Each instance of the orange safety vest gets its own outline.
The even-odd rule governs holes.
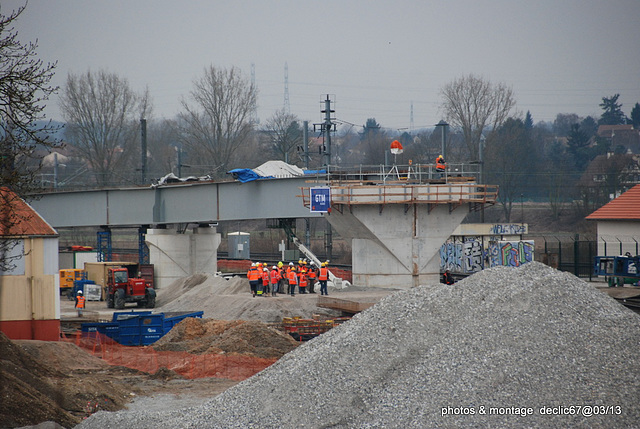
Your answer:
[[[299,287],[306,287],[307,285],[307,278],[305,274],[301,274],[299,278]]]
[[[297,276],[295,271],[290,271],[288,274],[288,280],[290,285],[294,285],[297,284]]]
[[[325,267],[321,267],[320,270],[319,276],[319,280],[328,280],[328,269]]]
[[[276,284],[280,279],[280,273],[278,272],[279,271],[275,269],[270,272],[270,279],[272,284]]]
[[[443,158],[439,157],[436,160],[436,170],[440,172],[445,171],[446,167],[446,164]]]
[[[85,297],[83,296],[77,296],[77,304],[76,308],[80,308],[81,309],[85,307]]]
[[[315,279],[317,274],[316,269],[310,269],[308,273],[308,277],[311,279]]]
[[[265,286],[269,284],[269,272],[267,271],[268,272],[263,271],[262,276],[263,285],[265,285]]]
[[[247,275],[248,279],[251,281],[259,280],[260,276],[260,274],[257,268],[256,267],[252,267],[248,270]]]

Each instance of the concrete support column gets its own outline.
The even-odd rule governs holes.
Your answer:
[[[377,205],[356,205],[349,208],[345,206],[342,213],[334,209],[326,218],[343,237],[352,239],[353,284],[360,286],[407,289],[422,284],[439,282],[439,253],[440,247],[462,221],[468,212],[468,205],[464,204],[451,211],[449,204],[428,205],[424,204],[414,204],[407,206],[403,204],[388,204],[383,206]]]
[[[156,284],[156,288],[160,289],[169,285],[178,279],[197,273],[215,273],[217,269],[217,250],[221,241],[221,236],[214,227],[197,227],[184,233],[179,233],[174,229],[148,229],[146,236],[146,242],[149,247],[150,263],[154,264]]]

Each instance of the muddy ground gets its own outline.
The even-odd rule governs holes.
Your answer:
[[[28,426],[47,421],[55,422],[65,428],[73,427],[89,415],[99,410],[113,411],[124,408],[153,408],[159,397],[170,397],[173,406],[180,407],[197,405],[238,383],[238,381],[216,378],[186,379],[173,371],[161,369],[151,374],[120,366],[112,366],[71,342],[11,341],[0,335],[0,429]],[[186,319],[155,345],[160,350],[178,350],[196,354],[209,353],[233,353],[257,357],[279,358],[299,344],[273,327],[285,317],[337,316],[339,312],[317,307],[318,294],[270,297],[254,297],[250,294],[247,280],[242,278],[225,279],[207,274],[198,274],[178,281],[158,293],[158,306],[154,312],[204,311],[203,320]],[[61,297],[61,324],[64,332],[70,334],[84,322],[111,321],[114,309],[107,309],[105,301],[89,301],[82,318],[78,318],[73,302]],[[341,291],[330,290],[330,296],[364,302],[375,302],[393,291],[353,288]],[[137,310],[136,304],[128,304],[126,310]]]

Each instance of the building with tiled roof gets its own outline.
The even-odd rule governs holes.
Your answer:
[[[628,153],[636,154],[640,153],[640,130],[634,129],[633,125],[629,124],[622,124],[618,125],[600,125],[597,131],[597,135],[601,138],[609,140],[611,143],[611,150],[614,151],[619,146],[624,147]]]
[[[4,332],[10,339],[58,340],[60,335],[60,305],[58,275],[58,233],[29,205],[17,195],[6,188],[0,188],[0,241],[3,252],[4,263],[0,266],[0,331]]]
[[[603,206],[586,217],[587,220],[597,221],[598,248],[598,256],[612,256],[623,255],[628,252],[634,255],[640,254],[640,184],[635,186]]]

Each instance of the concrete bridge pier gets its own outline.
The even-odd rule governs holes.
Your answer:
[[[468,203],[455,207],[450,204],[431,205],[414,203],[407,205],[402,204],[374,205],[356,205],[340,210],[332,210],[330,214],[325,215],[330,224],[344,237],[352,240],[353,285],[373,287],[388,287],[406,289],[423,284],[439,282],[439,251],[442,244],[454,231],[463,220],[468,212]]]
[[[221,237],[215,226],[205,225],[199,225],[182,233],[174,227],[170,227],[163,229],[148,229],[145,240],[149,248],[150,263],[154,264],[156,284],[156,288],[161,289],[169,285],[176,280],[193,274],[202,272],[213,273],[217,272],[217,250],[221,241]]]

